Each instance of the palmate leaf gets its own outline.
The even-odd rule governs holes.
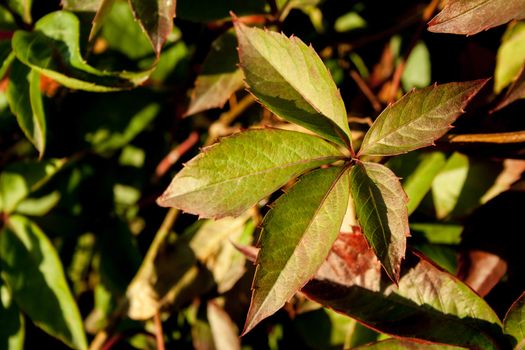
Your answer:
[[[240,64],[245,76],[245,80],[251,93],[266,107],[275,114],[287,120],[300,125],[338,144],[351,146],[351,138],[344,103],[330,73],[312,47],[308,47],[297,37],[288,38],[281,34],[254,28],[250,28],[236,21],[235,26],[239,43],[239,52]]]
[[[224,138],[220,143],[203,150],[203,152],[186,164],[185,168],[177,174],[165,192],[157,201],[158,205],[176,207],[190,213],[210,218],[239,215],[263,198],[277,190],[291,179],[309,170],[336,161],[344,156],[331,144],[317,137],[298,132],[273,129],[253,129]]]
[[[429,26],[428,30],[432,32],[458,34],[472,35],[491,28],[508,22],[514,19],[520,19],[525,18],[525,0],[449,0],[445,8],[429,22]]]
[[[139,85],[147,79],[152,69],[134,73],[130,72],[111,72],[101,71],[87,64],[80,54],[79,39],[79,21],[74,14],[64,11],[57,11],[42,17],[36,24],[34,32],[16,31],[11,42],[17,58],[25,64],[66,86],[70,88],[98,92],[113,91],[133,88]]]
[[[505,317],[504,322],[504,332],[512,336],[516,341],[515,349],[520,350],[525,349],[525,292],[512,304]]]
[[[59,257],[50,241],[40,229],[28,219],[22,216],[12,215],[0,235],[0,261],[2,269],[2,276],[13,293],[13,297],[17,304],[31,319],[34,323],[50,334],[58,338],[74,349],[87,349],[86,337],[83,329],[82,320],[77,306],[69,289]]]
[[[408,93],[395,103],[389,106],[381,113],[365,136],[359,152],[360,155],[390,156],[405,153],[420,148],[432,145],[434,141],[444,135],[451,128],[450,124],[456,120],[458,116],[463,113],[463,109],[471,98],[483,87],[487,80],[478,80],[461,83],[447,83],[439,86],[435,85]]]
[[[172,30],[173,26],[173,18],[175,17],[175,13],[177,0],[158,0],[154,1],[148,0],[129,0],[132,9],[135,17],[139,22],[141,26],[146,33],[158,58],[163,44]]]
[[[330,248],[337,237],[347,208],[349,193],[349,184],[348,173],[344,167],[333,167],[328,169],[319,169],[304,176],[290,190],[278,199],[264,219],[260,242],[261,248],[257,263],[257,267],[253,284],[253,295],[245,326],[244,333],[248,332],[260,321],[276,312],[301,288],[310,280],[329,253]]]
[[[409,234],[407,205],[408,199],[398,179],[393,172],[381,164],[365,162],[359,162],[351,169],[350,178],[351,193],[355,203],[357,217],[367,240],[391,279],[395,282],[399,281],[400,265],[406,251],[406,238]]]
[[[12,65],[9,80],[7,95],[11,111],[16,117],[19,125],[26,136],[38,151],[41,158],[44,152],[46,141],[46,122],[40,86],[40,74],[36,71],[26,66],[16,59]]]

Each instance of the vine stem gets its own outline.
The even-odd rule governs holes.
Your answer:
[[[156,338],[157,350],[165,350],[164,336],[163,332],[162,323],[159,312],[156,312],[153,318],[155,325],[155,332]]]
[[[520,131],[496,133],[476,134],[455,134],[446,135],[442,141],[453,144],[464,143],[487,143],[502,144],[506,144],[525,143],[525,130]]]
[[[197,143],[199,139],[199,134],[194,131],[188,136],[188,138],[181,143],[170,151],[162,160],[158,165],[155,171],[155,177],[160,178],[165,175],[168,170],[187,152]]]

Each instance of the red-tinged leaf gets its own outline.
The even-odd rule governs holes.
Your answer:
[[[349,178],[346,168],[333,167],[326,169],[319,169],[304,176],[290,190],[277,200],[264,219],[260,242],[261,250],[257,260],[258,264],[254,278],[252,299],[245,326],[244,335],[262,320],[276,312],[299,290],[311,279],[326,258],[339,232],[347,207],[349,195]]]
[[[491,308],[467,286],[451,275],[441,270],[421,257],[411,255],[406,264],[410,266],[401,275],[398,287],[392,285],[385,287],[378,280],[374,283],[363,276],[349,274],[342,276],[337,274],[329,267],[330,263],[326,262],[314,279],[303,288],[302,292],[311,299],[340,313],[348,315],[368,327],[397,337],[424,342],[447,344],[465,347],[472,349],[501,349],[508,345],[502,335],[501,322]],[[372,285],[374,290],[367,286]],[[357,244],[354,249],[359,249]]]
[[[512,20],[525,18],[525,0],[448,0],[446,7],[436,16],[430,21],[428,30],[432,32],[457,34],[472,35],[499,25],[504,24]]]
[[[492,289],[503,277],[507,271],[507,263],[498,255],[480,250],[470,250],[463,253],[460,258],[459,275],[461,279],[482,297],[486,296]]]
[[[381,341],[361,346],[354,348],[354,350],[458,350],[465,349],[464,347],[448,346],[450,345],[433,344],[419,343],[417,342],[398,339],[388,339]]]
[[[171,32],[173,27],[173,19],[175,16],[176,4],[176,0],[129,0],[130,5],[136,18],[147,35],[157,56],[159,56],[162,46]]]
[[[516,344],[514,349],[521,350],[525,348],[525,291],[512,305],[508,311],[505,317],[504,322],[504,329],[505,333],[511,335],[516,340]]]
[[[493,112],[497,111],[520,99],[525,98],[525,64],[521,69],[521,70],[515,81],[511,85],[503,98],[499,103],[492,111]]]
[[[410,92],[395,103],[390,105],[380,114],[364,137],[359,153],[363,155],[390,156],[405,153],[420,148],[432,145],[451,128],[451,124],[462,114],[465,107],[469,101],[485,84],[487,79],[459,83],[451,83],[440,85],[434,85],[423,89]]]
[[[405,255],[406,245],[406,238],[409,234],[407,203],[408,199],[398,179],[390,169],[378,163],[358,162],[352,169],[350,175],[350,182],[352,197],[355,204],[357,217],[364,235],[375,253],[378,257],[392,281],[398,281],[401,261]]]
[[[237,43],[235,35],[231,32],[227,32],[212,43],[211,49],[203,64],[203,68],[202,72],[197,78],[195,84],[195,88],[192,93],[191,98],[190,105],[185,115],[190,115],[213,108],[222,108],[232,94],[243,86],[243,75],[241,71],[237,66],[238,62],[237,48]]]

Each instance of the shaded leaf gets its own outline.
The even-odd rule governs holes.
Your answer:
[[[525,1],[521,0],[449,0],[445,8],[428,23],[428,30],[432,32],[458,34],[472,35],[491,28],[508,22],[514,19],[520,19],[525,18]]]
[[[265,13],[266,0],[252,0],[248,1],[242,0],[223,0],[219,1],[213,0],[197,0],[193,2],[178,0],[176,9],[177,17],[180,18],[198,22],[208,22],[228,18],[231,10],[239,16]]]
[[[515,350],[520,350],[525,348],[525,293],[523,293],[512,305],[509,309],[505,317],[504,322],[504,332],[514,337],[517,342],[515,346]]]
[[[0,4],[0,31],[13,31],[17,29],[18,29],[17,25],[12,13],[2,4],[1,6]]]
[[[374,343],[361,346],[355,348],[355,350],[402,350],[458,350],[465,349],[464,347],[460,347],[444,345],[439,345],[427,344],[404,340],[396,339],[388,339]]]
[[[2,269],[2,275],[9,287],[13,292],[13,298],[21,309],[30,317],[33,322],[45,331],[61,340],[72,348],[79,349],[87,349],[86,337],[83,328],[81,316],[68,286],[60,260],[52,244],[42,231],[33,223],[25,217],[12,215],[0,235],[0,258]]]
[[[8,287],[4,285],[0,279],[0,323],[3,327],[0,327],[0,348],[12,350],[24,350],[25,324],[23,316],[15,303],[11,292]]]
[[[10,40],[0,40],[0,80],[2,80],[6,74],[15,58],[15,56],[11,49],[11,44]]]
[[[144,82],[151,72],[152,69],[137,73],[125,72],[112,72],[100,71],[87,64],[81,56],[79,44],[79,22],[76,16],[66,11],[57,11],[42,17],[36,24],[34,32],[16,31],[12,40],[13,49],[18,59],[43,74],[70,88],[98,92],[112,91],[132,88]]]
[[[349,184],[348,173],[345,168],[334,167],[327,169],[319,169],[304,176],[286,193],[275,202],[263,221],[260,241],[261,251],[258,257],[256,273],[254,278],[252,299],[243,333],[248,332],[262,320],[279,310],[315,273],[326,257],[339,232],[347,206],[349,194]]]
[[[407,207],[409,216],[415,211],[425,196],[432,187],[433,180],[438,174],[446,163],[446,157],[444,153],[440,152],[423,153],[411,152],[408,154],[392,158],[387,162],[387,166],[392,169],[394,173],[401,177],[403,188],[409,198]]]
[[[463,253],[460,259],[460,267],[457,275],[468,285],[482,297],[485,297],[505,275],[507,271],[507,263],[498,255],[485,251],[473,249]]]
[[[141,0],[128,0],[133,10],[135,18],[139,21],[140,25],[147,34],[150,41],[157,56],[159,56],[163,43],[165,42],[173,27],[173,18],[175,17],[175,13],[177,0],[163,0],[149,1]]]
[[[7,3],[10,8],[17,14],[22,18],[25,23],[30,24],[32,21],[31,11],[32,5],[33,0],[7,0]]]
[[[374,290],[366,286],[372,283],[361,275],[337,275],[330,267],[330,262],[325,263],[315,278],[302,289],[307,296],[327,307],[356,319],[363,324],[376,330],[402,338],[418,339],[430,342],[443,343],[477,349],[498,349],[506,344],[501,335],[501,323],[492,309],[468,287],[451,275],[439,269],[424,259],[419,258],[419,262],[411,256],[407,264],[411,266],[401,276],[398,286],[380,287],[380,281],[376,279]],[[365,268],[365,272],[371,271]],[[362,246],[366,248],[366,243]]]
[[[195,81],[195,87],[192,93],[189,107],[185,115],[191,115],[212,108],[222,108],[231,95],[243,86],[243,74],[237,67],[238,61],[238,57],[236,48],[237,44],[236,38],[232,32],[226,32],[212,43],[211,49],[204,62],[202,71]]]
[[[408,91],[414,88],[423,88],[429,86],[431,83],[431,59],[429,50],[423,41],[419,41],[411,52],[406,62],[406,65],[401,78],[401,82],[404,90]]]
[[[420,148],[433,145],[435,140],[444,135],[450,128],[452,123],[463,113],[463,109],[471,98],[483,87],[487,80],[477,80],[460,83],[451,83],[431,86],[423,89],[410,92],[393,104],[389,105],[379,116],[367,133],[362,143],[359,153],[363,155],[391,156],[408,152]]]
[[[293,178],[309,170],[342,158],[342,154],[332,145],[319,138],[302,133],[275,129],[258,129],[239,133],[223,139],[220,143],[205,149],[202,153],[187,163],[185,168],[177,174],[166,191],[157,201],[158,205],[176,207],[193,214],[197,214],[203,217],[219,217],[239,215],[254,205],[261,199],[275,191]]]
[[[17,118],[18,124],[26,136],[36,148],[42,158],[45,149],[46,139],[46,121],[43,104],[42,95],[40,89],[40,74],[36,71],[26,66],[16,59],[10,71],[7,95],[11,111]]]
[[[26,198],[31,193],[35,191],[42,186],[61,169],[65,162],[64,160],[51,159],[43,161],[30,161],[10,164],[0,174],[0,209],[7,213],[14,211],[19,203]]]
[[[503,98],[496,107],[493,111],[499,110],[505,107],[515,101],[520,99],[525,98],[525,63],[521,69],[516,79],[509,88]]]
[[[520,22],[510,24],[502,38],[502,42],[498,50],[496,61],[496,66],[494,74],[494,92],[498,93],[515,79],[519,73],[525,61],[525,23]]]
[[[390,170],[381,164],[365,162],[359,162],[351,169],[350,178],[351,193],[355,204],[357,217],[364,235],[381,262],[390,278],[394,281],[399,280],[400,265],[406,251],[406,238],[409,234],[407,207],[408,200],[398,179]]]
[[[288,38],[282,34],[255,28],[250,28],[236,21],[235,26],[239,43],[239,53],[240,63],[250,92],[254,94],[264,106],[280,117],[313,131],[333,142],[343,145],[351,145],[351,138],[344,104],[339,92],[327,69],[312,47],[308,47],[297,37]]]
[[[214,348],[217,350],[241,350],[241,344],[237,328],[227,313],[215,303],[212,301],[208,301],[207,306],[207,317],[209,322],[214,343]]]

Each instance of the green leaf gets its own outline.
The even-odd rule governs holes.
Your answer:
[[[195,88],[192,93],[189,107],[185,115],[191,115],[212,108],[222,108],[231,95],[243,86],[243,74],[237,67],[238,61],[238,57],[236,48],[237,44],[236,38],[232,32],[228,31],[213,42],[210,50],[203,64],[203,68],[201,73],[197,78],[195,84]]]
[[[46,140],[46,121],[43,104],[43,98],[40,89],[40,74],[36,71],[26,66],[16,59],[12,66],[10,74],[7,95],[11,111],[17,118],[18,124],[26,136],[39,152],[41,158],[45,150]]]
[[[365,345],[354,348],[356,350],[460,350],[466,348],[460,347],[446,345],[432,344],[425,344],[411,341],[396,339],[389,339],[381,341],[374,343]]]
[[[402,274],[398,285],[382,286],[381,281],[376,278],[377,260],[372,259],[366,255],[369,250],[365,241],[359,244],[352,243],[344,247],[352,253],[342,257],[340,253],[332,252],[327,263],[322,266],[316,277],[303,288],[302,292],[311,299],[340,313],[350,316],[370,328],[400,338],[460,346],[472,349],[506,349],[507,343],[502,336],[501,322],[487,303],[468,287],[452,275],[441,270],[421,257],[418,259],[411,255],[404,266],[410,265]],[[360,265],[346,256],[367,256],[365,261],[367,265]],[[345,274],[340,273],[342,266],[346,266]]]
[[[175,14],[177,0],[158,0],[154,1],[148,0],[128,0],[133,10],[135,18],[139,21],[140,25],[147,34],[150,41],[157,56],[159,56],[162,46],[173,27],[173,19]]]
[[[276,201],[262,223],[263,229],[260,240],[261,250],[258,257],[256,273],[254,278],[252,299],[243,334],[249,331],[262,320],[276,312],[301,288],[309,281],[326,258],[333,243],[337,237],[346,211],[349,195],[349,180],[346,168],[334,167],[327,169],[319,169],[304,176],[286,193]]]
[[[242,213],[295,177],[309,170],[342,158],[342,154],[332,145],[317,137],[298,132],[273,129],[255,129],[233,135],[223,139],[220,143],[205,149],[201,154],[191,160],[182,171],[177,174],[165,192],[157,201],[158,205],[177,207],[187,212],[205,217],[219,218],[226,216],[236,216]]]
[[[61,4],[63,9],[65,10],[79,12],[96,12],[98,11],[103,0],[61,0]]]
[[[17,29],[18,29],[14,18],[12,14],[7,8],[2,5],[0,5],[0,31],[13,31]]]
[[[249,90],[259,99],[261,103],[278,116],[302,126],[320,135],[333,142],[343,145],[351,146],[351,138],[344,104],[339,92],[327,69],[312,47],[308,47],[297,37],[288,38],[282,34],[255,28],[250,28],[236,21],[235,26],[239,43],[239,56],[241,65]]]
[[[75,349],[87,349],[87,344],[81,317],[79,311],[68,286],[60,260],[52,244],[42,231],[33,223],[25,217],[13,215],[9,217],[7,225],[0,234],[0,258],[2,269],[2,276],[13,293],[13,297],[21,309],[30,317],[33,322],[45,331],[61,340],[69,346]]]
[[[514,19],[520,19],[525,18],[525,2],[522,0],[449,0],[445,8],[428,23],[428,30],[432,32],[457,34],[472,35],[491,28],[508,22]]]
[[[96,9],[96,13],[94,18],[92,24],[91,30],[89,36],[89,40],[92,40],[99,31],[106,18],[111,11],[115,3],[115,0],[100,0],[99,5]]]
[[[521,69],[516,79],[507,91],[503,99],[499,103],[493,111],[496,111],[505,107],[511,103],[523,98],[525,98],[525,64]]]
[[[66,11],[57,11],[42,17],[36,24],[34,32],[16,31],[12,40],[13,50],[20,61],[47,76],[70,88],[98,92],[112,91],[132,88],[144,82],[148,77],[152,69],[140,72],[112,72],[100,71],[86,63],[80,54],[79,39],[79,22],[76,16]]]
[[[518,22],[516,23],[511,23],[503,36],[501,45],[499,47],[496,59],[496,66],[494,76],[494,92],[498,93],[513,81],[519,73],[522,66],[525,60],[525,22]]]
[[[431,82],[431,62],[430,53],[427,47],[423,41],[419,41],[411,52],[406,62],[406,65],[401,78],[401,82],[404,90],[408,91],[414,88],[423,88],[429,86]]]
[[[405,155],[392,158],[387,162],[387,166],[396,174],[402,178],[402,185],[409,199],[408,204],[408,215],[412,214],[419,205],[425,196],[432,187],[433,180],[446,164],[447,160],[445,154],[441,152],[422,153],[412,152]]]
[[[13,212],[19,203],[26,198],[30,194],[42,186],[61,169],[65,162],[65,160],[51,159],[39,162],[33,161],[14,163],[6,167],[0,174],[0,209],[7,213]]]
[[[9,7],[17,14],[22,18],[25,23],[30,24],[32,21],[31,10],[32,4],[32,0],[8,0],[7,2]]]
[[[401,261],[404,257],[406,248],[406,238],[409,234],[407,206],[408,199],[398,179],[393,172],[381,164],[365,162],[358,162],[352,169],[350,175],[350,186],[356,209],[356,214],[362,229],[363,233],[392,281],[398,281]]]
[[[246,15],[261,14],[265,13],[265,7],[267,3],[265,0],[252,0],[248,1],[244,0],[223,0],[219,1],[213,0],[197,0],[193,2],[189,1],[181,1],[177,1],[176,12],[178,18],[199,22],[207,22],[224,19],[230,16],[229,15],[231,10],[239,16]]]
[[[514,337],[517,343],[515,346],[515,350],[520,350],[525,349],[525,293],[523,293],[512,305],[509,309],[505,317],[504,322],[504,332]]]
[[[3,324],[0,328],[0,348],[11,350],[24,350],[25,326],[24,319],[13,299],[12,293],[6,285],[0,280],[0,324]]]
[[[483,87],[487,80],[478,80],[461,83],[449,83],[438,86],[436,85],[408,93],[395,103],[388,106],[377,118],[363,140],[359,154],[364,155],[389,156],[405,153],[423,147],[433,145],[435,140],[441,137],[450,129],[450,125],[463,113],[463,109],[471,98]]]
[[[15,58],[15,54],[12,52],[11,48],[11,44],[10,40],[0,40],[0,62],[2,62],[0,65],[0,80],[4,78],[11,65]]]

